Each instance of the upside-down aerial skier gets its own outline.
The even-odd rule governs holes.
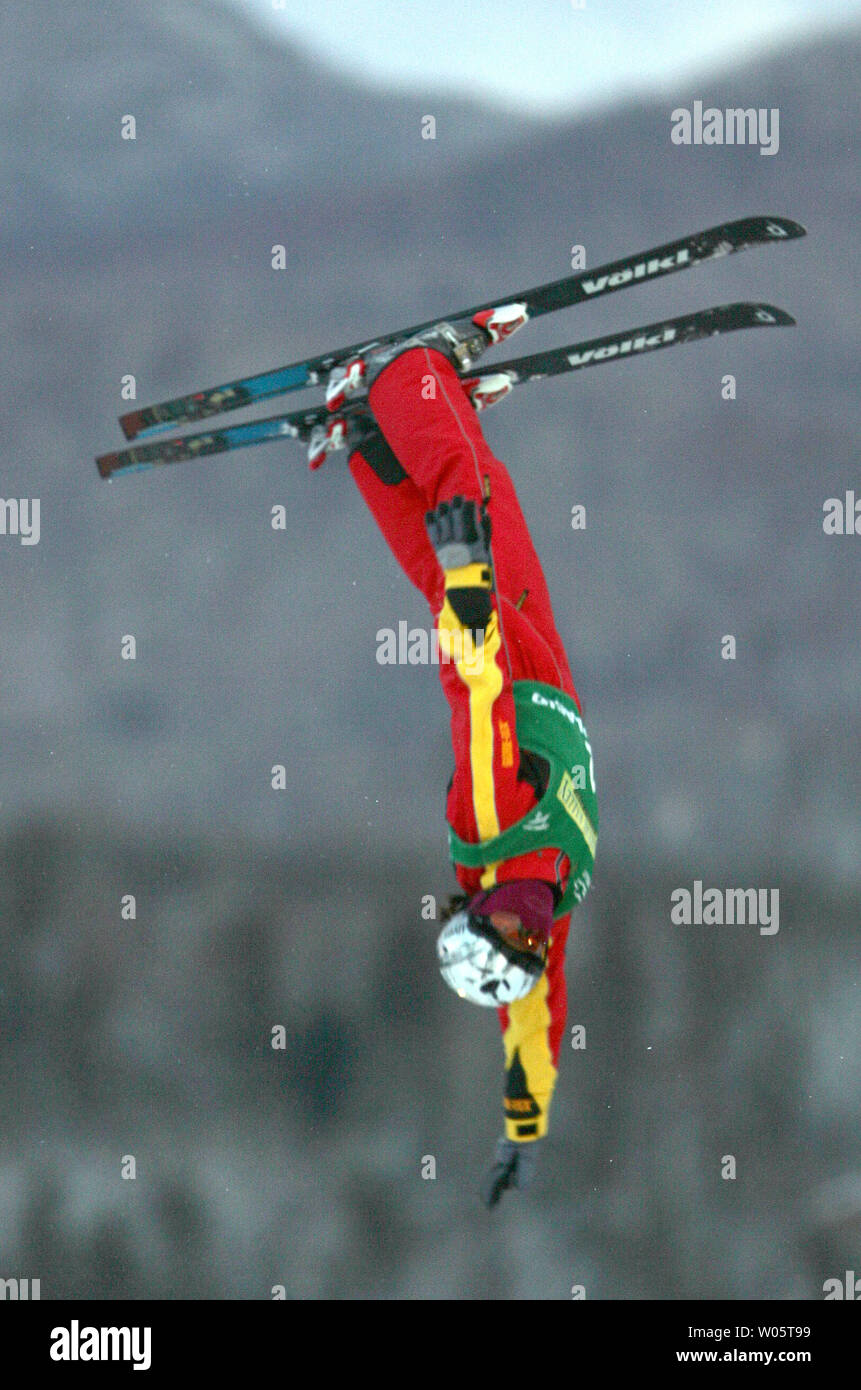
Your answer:
[[[500,1009],[505,1059],[505,1127],[482,1193],[492,1207],[506,1188],[527,1186],[547,1127],[566,1012],[564,958],[571,911],[591,885],[598,826],[592,755],[565,652],[554,622],[545,580],[509,475],[485,443],[475,412],[503,397],[516,384],[746,328],[795,324],[786,310],[753,301],[723,305],[511,361],[470,378],[474,358],[533,318],[751,247],[804,237],[804,226],[780,216],[740,218],[644,252],[526,290],[511,302],[462,311],[450,321],[413,327],[360,347],[347,348],[129,412],[120,418],[127,439],[320,383],[329,372],[325,405],[107,453],[96,459],[101,476],[215,454],[282,436],[308,440],[310,465],[317,468],[332,449],[349,446],[351,471],[397,560],[431,606],[441,658],[441,680],[450,705],[455,767],[448,793],[449,850],[462,890],[436,943],[441,973],[460,997]]]
[[[783,216],[753,216],[730,221],[635,255],[528,289],[509,302],[462,311],[446,322],[424,323],[366,344],[326,353],[127,413],[120,420],[127,439],[321,383],[328,373],[325,405],[105,453],[96,459],[101,477],[214,454],[285,436],[308,441],[311,467],[319,466],[331,450],[348,445],[352,474],[400,565],[429,602],[440,652],[442,685],[450,706],[455,768],[448,790],[449,851],[462,890],[436,943],[442,975],[462,998],[498,1008],[503,1031],[505,1075],[504,1129],[482,1192],[491,1207],[508,1187],[527,1187],[547,1127],[566,1012],[564,957],[571,910],[590,888],[599,823],[592,754],[540,564],[508,473],[485,443],[475,412],[501,398],[517,384],[747,328],[794,325],[794,317],[774,305],[752,302],[728,304],[497,364],[496,369],[469,377],[475,357],[534,318],[752,247],[804,237],[805,227]]]
[[[328,384],[329,408],[336,409],[351,395],[364,395],[374,424],[352,429],[350,470],[396,559],[429,603],[439,639],[441,681],[450,709],[455,766],[447,797],[450,852],[461,889],[437,944],[442,975],[461,997],[498,1008],[503,1034],[505,1078],[504,1128],[481,1192],[490,1207],[508,1187],[524,1189],[533,1177],[539,1143],[546,1133],[566,1012],[564,963],[571,908],[585,896],[591,882],[598,825],[592,757],[565,651],[555,625],[546,582],[508,471],[486,444],[473,406],[453,363],[469,366],[476,342],[476,325],[444,325],[337,370]],[[488,345],[493,324],[479,329]]]

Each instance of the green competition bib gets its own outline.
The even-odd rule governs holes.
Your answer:
[[[476,869],[542,848],[560,849],[569,859],[570,868],[567,888],[553,915],[558,919],[584,898],[591,884],[598,830],[598,811],[591,746],[575,701],[564,692],[540,682],[522,680],[513,683],[517,739],[521,747],[546,759],[550,768],[548,785],[537,806],[497,836],[477,843],[466,843],[449,827],[449,850],[453,863]]]

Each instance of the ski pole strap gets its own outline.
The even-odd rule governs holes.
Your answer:
[[[469,868],[479,868],[545,848],[556,848],[568,857],[570,866],[568,884],[553,914],[557,920],[584,898],[591,883],[598,832],[598,810],[591,745],[576,703],[568,694],[544,683],[526,680],[513,682],[517,738],[522,749],[542,756],[551,767],[547,787],[537,806],[495,837],[473,844],[461,839],[449,824],[449,853],[453,862]]]

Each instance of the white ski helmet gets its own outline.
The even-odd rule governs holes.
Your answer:
[[[467,907],[455,913],[443,927],[437,941],[437,951],[442,978],[462,998],[484,1007],[499,1007],[524,997],[533,989],[544,968],[546,960],[546,945],[526,932],[517,914],[505,911],[495,911],[486,916]]]

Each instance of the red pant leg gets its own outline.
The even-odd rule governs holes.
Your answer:
[[[458,494],[480,503],[489,488],[488,508],[492,525],[492,551],[496,590],[500,603],[500,622],[510,679],[531,678],[546,680],[576,697],[564,648],[554,622],[546,581],[508,470],[492,453],[485,441],[476,415],[451,364],[440,353],[422,348],[405,353],[386,370],[372,388],[370,398],[377,419],[396,457],[425,497],[428,510]],[[523,619],[519,623],[512,616],[516,605]],[[508,640],[508,627],[513,627],[515,640]]]
[[[383,483],[358,450],[354,451],[349,460],[350,471],[392,552],[411,582],[424,594],[432,613],[437,613],[442,605],[444,592],[442,573],[425,527],[426,502],[424,494],[409,477],[394,485]]]

